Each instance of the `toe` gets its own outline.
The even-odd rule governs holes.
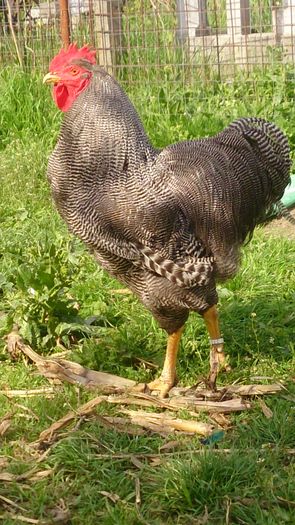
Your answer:
[[[160,378],[158,378],[147,385],[149,389],[152,393],[156,393],[159,397],[163,398],[167,397],[170,390],[174,385],[174,381],[165,381]]]

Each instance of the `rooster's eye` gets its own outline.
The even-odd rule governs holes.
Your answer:
[[[72,69],[71,67],[71,71],[70,71],[72,75],[77,75],[79,72],[78,68],[73,67]]]

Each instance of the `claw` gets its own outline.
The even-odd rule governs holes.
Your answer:
[[[169,380],[165,380],[160,377],[151,382],[147,385],[150,391],[153,392],[157,392],[160,398],[164,398],[167,397],[170,390],[174,385],[176,381]]]

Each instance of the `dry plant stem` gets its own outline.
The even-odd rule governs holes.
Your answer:
[[[61,381],[67,381],[73,384],[80,384],[86,388],[91,389],[102,387],[107,387],[111,390],[123,390],[128,387],[132,387],[136,384],[135,381],[109,374],[88,369],[76,363],[65,360],[59,360],[49,359],[43,361],[43,363],[39,363],[38,368],[40,372],[48,378],[54,379],[58,379]]]
[[[4,496],[0,495],[0,500],[8,505],[17,509],[23,512],[27,512],[27,510],[19,505],[15,503],[15,502],[8,498]]]
[[[251,405],[248,401],[244,401],[239,397],[228,399],[230,395],[246,396],[276,392],[282,389],[282,385],[235,385],[218,389],[215,393],[199,388],[175,389],[171,392],[173,396],[165,400],[135,390],[135,382],[124,378],[87,369],[76,363],[64,360],[44,359],[23,342],[15,330],[7,338],[7,349],[15,357],[20,351],[35,362],[40,372],[48,378],[66,381],[75,384],[79,384],[87,388],[98,388],[109,391],[124,392],[124,396],[100,396],[83,405],[76,411],[71,411],[40,434],[37,444],[54,442],[56,433],[76,419],[81,418],[92,413],[97,405],[104,401],[122,405],[139,405],[149,407],[157,407],[174,411],[184,408],[192,410],[192,415],[196,412],[205,410],[211,413],[227,413],[249,409]],[[166,413],[148,413],[141,411],[125,410],[121,411],[128,415],[132,423],[146,429],[165,434],[177,430],[183,432],[196,433],[207,435],[212,432],[214,425],[193,420],[185,420],[174,418]],[[167,353],[163,372],[165,380],[170,381],[175,373],[176,357],[182,330],[182,329],[168,337]],[[103,424],[115,427],[119,431],[133,433],[139,432],[129,427],[126,418],[114,418],[99,416]],[[163,394],[163,383],[166,390],[168,383],[162,382],[159,393]],[[37,390],[25,391],[27,395],[36,394]],[[37,389],[41,393],[50,393],[45,389]]]
[[[115,396],[113,395],[106,398],[108,402],[112,404],[131,405],[137,405],[147,407],[154,407],[156,406],[174,411],[177,411],[182,408],[190,409],[193,412],[204,411],[208,411],[211,413],[221,412],[222,413],[228,413],[245,410],[251,408],[251,404],[239,398],[230,399],[225,401],[199,400],[191,396],[189,397],[181,396],[165,399],[165,401],[162,400],[153,396],[140,395],[138,392],[136,395],[128,397],[126,396]]]
[[[169,408],[169,400],[160,400],[136,390],[136,382],[122,377],[88,369],[76,363],[69,361],[55,358],[45,359],[35,352],[30,346],[23,343],[22,339],[15,330],[7,336],[7,347],[9,352],[14,356],[21,352],[31,359],[37,366],[40,372],[46,377],[50,379],[66,381],[75,384],[79,384],[86,388],[92,389],[96,388],[108,392],[125,392],[128,388],[128,396],[140,397]],[[283,385],[278,384],[262,385],[255,384],[251,385],[233,385],[217,388],[215,392],[197,387],[178,388],[174,387],[169,393],[172,398],[181,397],[180,396],[197,399],[208,399],[217,401],[233,395],[244,396],[261,395],[278,392],[283,389]],[[51,387],[44,387],[44,388],[29,390],[1,390],[0,393],[11,397],[19,395],[24,397],[28,396],[41,394],[48,395],[53,394],[56,390]],[[173,358],[167,360],[169,366],[176,362],[176,354],[181,334],[181,330],[177,332],[176,340],[171,339]],[[141,390],[144,390],[144,385],[141,385]]]
[[[25,344],[15,329],[7,337],[7,348],[9,353],[15,357],[20,352],[24,354],[35,363],[40,373],[49,379],[57,381],[67,381],[73,384],[80,384],[86,388],[91,389],[101,387],[109,387],[110,390],[122,390],[135,386],[136,382],[131,380],[110,374],[99,372],[85,368],[77,363],[61,359],[49,358],[51,359],[45,359],[35,352],[30,346]]]
[[[16,36],[15,31],[13,25],[12,14],[10,1],[12,0],[7,0],[6,5],[7,5],[8,19],[9,26],[13,40],[16,52],[20,66],[23,68],[23,62],[19,47]]]
[[[138,477],[136,477],[135,480],[135,494],[136,496],[135,500],[136,506],[139,506],[141,503],[140,483],[140,481]]]
[[[135,458],[143,460],[151,460],[165,457],[169,457],[182,455],[203,454],[205,449],[201,448],[193,448],[193,453],[191,449],[186,450],[168,451],[169,452],[164,451],[159,454],[147,453],[148,454],[140,453],[105,453],[95,454],[95,457],[99,459],[111,459],[126,460]],[[214,448],[211,453],[218,454],[232,454],[232,449],[228,448]],[[295,449],[283,449],[282,453],[287,456],[289,455],[291,456],[295,455]],[[260,448],[258,453],[265,453],[270,450],[267,448]],[[244,454],[245,450],[241,448],[240,452]],[[239,448],[234,450],[239,453]],[[253,451],[258,449],[247,449]]]
[[[165,413],[150,413],[142,411],[135,411],[123,409],[120,412],[127,414],[133,424],[143,427],[158,433],[168,433],[174,430],[196,433],[203,435],[207,435],[211,433],[214,427],[213,425],[192,420],[183,420],[178,418],[174,418]],[[83,405],[75,412],[70,412],[41,433],[37,442],[38,444],[46,442],[52,442],[55,438],[56,433],[69,424],[78,417],[82,417],[91,414],[100,403],[107,400],[107,398],[100,396]],[[117,424],[119,432],[121,431],[134,434],[134,430],[130,429],[130,424],[126,418],[110,417],[105,417],[99,416],[101,422],[105,425],[113,427]]]
[[[204,398],[217,401],[234,395],[244,397],[277,393],[283,390],[283,385],[277,383],[265,385],[261,384],[232,385],[221,387],[217,387],[215,392],[205,389],[197,387],[198,388],[186,387],[174,387],[170,392],[171,398],[184,396],[189,398],[200,399]]]
[[[7,513],[9,514],[6,516],[4,515],[2,516],[1,514],[0,519],[6,519],[6,517],[8,517],[11,521],[11,519],[16,521],[18,523],[26,523],[34,525],[45,525],[45,522],[37,519],[29,518],[25,516],[18,514]]]
[[[32,397],[36,396],[43,395],[47,397],[54,397],[54,394],[55,396],[57,390],[52,387],[43,387],[41,388],[24,390],[0,390],[0,394],[4,395],[8,398],[19,397],[23,398]]]
[[[168,335],[168,339],[167,343],[166,354],[163,369],[160,377],[148,384],[150,391],[158,391],[161,398],[162,397],[166,397],[170,389],[174,386],[176,378],[176,367],[177,355],[179,347],[180,340],[184,327],[182,327],[172,334]]]
[[[209,435],[213,431],[214,427],[213,425],[193,420],[184,420],[172,417],[170,414],[164,413],[156,413],[123,409],[122,408],[121,412],[128,415],[132,423],[148,428],[156,429],[157,431],[166,432],[170,432],[174,430],[185,432],[195,433],[203,435]]]
[[[94,410],[104,399],[103,397],[98,397],[93,399],[85,404],[78,408],[76,412],[72,411],[67,414],[62,418],[52,424],[49,428],[45,430],[40,434],[38,442],[52,441],[54,434],[66,426],[70,423],[77,418],[87,415],[91,414]]]
[[[200,411],[202,412],[207,411],[211,413],[228,413],[246,410],[251,408],[251,403],[238,398],[235,398],[224,401],[216,401],[196,400],[192,397],[176,397],[169,400],[169,406],[180,409],[181,408],[188,408],[193,411],[197,412]]]

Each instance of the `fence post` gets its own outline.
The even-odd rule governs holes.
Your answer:
[[[69,11],[69,7],[68,0],[59,0],[60,4],[60,21],[61,37],[63,44],[64,48],[67,49],[70,43],[70,28]]]
[[[295,30],[295,1],[293,0],[283,0],[282,4],[283,12],[283,35],[289,35],[294,36]]]
[[[276,45],[281,45],[284,32],[284,7],[283,7],[275,5],[272,8],[272,28],[273,32],[275,35],[275,41]]]
[[[96,47],[98,63],[105,68],[106,68],[109,73],[112,73],[112,68],[113,64],[112,62],[111,43],[110,34],[109,19],[108,0],[93,0],[94,24],[94,29],[96,40]]]
[[[188,38],[194,38],[197,36],[201,36],[210,34],[210,28],[208,23],[207,8],[207,0],[177,0],[177,11],[178,25],[176,34],[179,41],[184,42]]]
[[[231,36],[245,34],[250,34],[250,11],[249,0],[227,0],[226,4],[227,18],[227,33]]]

